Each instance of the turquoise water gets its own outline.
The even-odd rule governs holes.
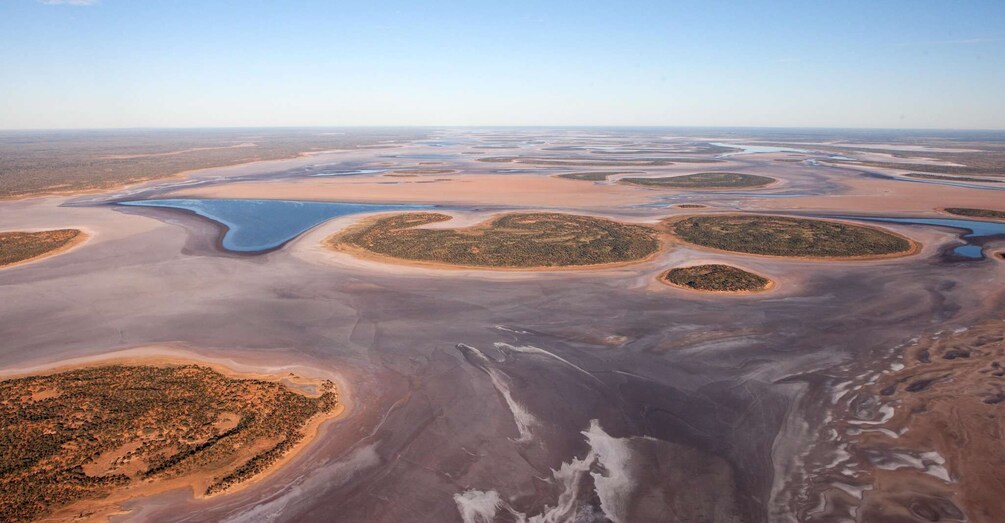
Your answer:
[[[171,208],[185,210],[224,225],[227,229],[222,240],[222,246],[229,251],[248,253],[262,252],[275,249],[317,225],[337,217],[362,213],[430,208],[429,206],[381,205],[329,202],[320,202],[277,200],[226,199],[161,199],[119,202],[120,205],[148,207]]]
[[[970,259],[984,259],[983,247],[973,241],[993,236],[1005,236],[1005,223],[975,220],[932,218],[904,218],[882,217],[860,217],[844,216],[840,218],[870,221],[949,227],[969,231],[961,237],[967,243],[952,250],[952,255]]]

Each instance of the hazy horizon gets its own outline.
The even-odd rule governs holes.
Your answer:
[[[207,4],[191,1],[162,3],[118,0],[11,0],[0,7],[0,95],[0,130],[366,127],[612,127],[1005,130],[1005,3],[995,2],[917,4],[903,1],[879,4],[854,2],[838,5],[709,3],[701,5],[649,2],[612,6],[597,2],[485,5],[442,2],[425,5],[396,2],[362,5],[306,1],[293,4]]]

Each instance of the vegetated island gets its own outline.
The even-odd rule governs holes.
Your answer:
[[[999,219],[997,220],[1005,219],[1005,211],[1000,211],[987,209],[971,208],[945,208],[944,211],[950,214],[967,217],[980,218]]]
[[[307,437],[304,430],[336,414],[340,406],[337,391],[330,380],[302,385],[306,390],[294,390],[298,377],[286,376],[288,384],[264,379],[238,378],[199,364],[163,365],[107,364],[46,374],[0,380],[0,497],[0,521],[29,521],[58,512],[91,515],[99,506],[168,488],[192,485],[198,495],[211,495],[225,490],[268,469]]]
[[[717,159],[693,158],[605,158],[574,156],[564,157],[531,157],[509,156],[478,158],[476,161],[494,163],[511,163],[544,166],[568,166],[574,168],[605,167],[651,167],[670,166],[676,163],[715,163],[723,161]]]
[[[14,231],[0,232],[0,268],[30,261],[61,252],[74,246],[86,239],[86,234],[76,229],[58,229],[38,232],[22,232]]]
[[[504,214],[472,227],[453,229],[419,227],[449,220],[451,216],[438,213],[407,213],[375,218],[330,237],[326,242],[334,248],[408,261],[478,268],[525,269],[604,265],[644,260],[658,251],[660,246],[656,229],[648,226],[622,223],[602,218],[588,216],[541,212]]]
[[[674,205],[675,208],[686,209],[697,209],[706,208],[709,206],[702,204],[691,204],[686,203]]]
[[[426,175],[449,174],[459,172],[455,169],[398,169],[384,175],[385,176],[392,176],[396,175],[400,176],[417,175]]]
[[[769,256],[824,258],[866,258],[905,255],[916,252],[918,245],[910,239],[894,233],[872,227],[827,220],[761,215],[716,214],[673,218],[664,222],[670,232],[683,241],[697,245],[726,251]]]
[[[739,188],[760,187],[773,183],[778,180],[770,177],[740,173],[724,172],[705,172],[685,175],[666,177],[640,178],[621,178],[618,182],[651,187],[676,188],[686,189],[691,188],[697,189],[712,188]]]
[[[942,175],[923,173],[908,173],[903,176],[918,179],[927,179],[951,181],[962,182],[993,183],[1005,183],[1005,180],[983,177]]]
[[[586,181],[606,181],[610,176],[622,174],[641,174],[641,171],[586,171],[584,172],[576,172],[560,174],[556,177],[568,179]]]
[[[733,266],[721,264],[706,264],[673,268],[665,272],[660,276],[660,280],[671,285],[688,289],[711,292],[732,293],[746,293],[766,290],[773,286],[773,282],[769,279],[754,273]]]

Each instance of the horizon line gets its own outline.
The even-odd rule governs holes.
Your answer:
[[[1005,132],[1005,128],[903,127],[859,127],[813,126],[691,125],[625,125],[585,124],[573,125],[551,124],[517,125],[439,125],[417,124],[385,125],[369,124],[350,124],[346,125],[278,125],[206,126],[138,126],[116,127],[48,127],[0,128],[0,133],[15,132],[57,132],[80,131],[118,131],[199,130],[267,130],[352,129],[474,129],[495,128],[518,129],[712,129],[783,130],[862,131],[888,131],[991,132]]]

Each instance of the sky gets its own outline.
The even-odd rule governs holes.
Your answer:
[[[902,0],[825,2],[707,1],[468,1],[62,0],[0,0],[0,129],[408,125],[449,126],[509,125],[704,126],[1005,129],[1005,1]]]

